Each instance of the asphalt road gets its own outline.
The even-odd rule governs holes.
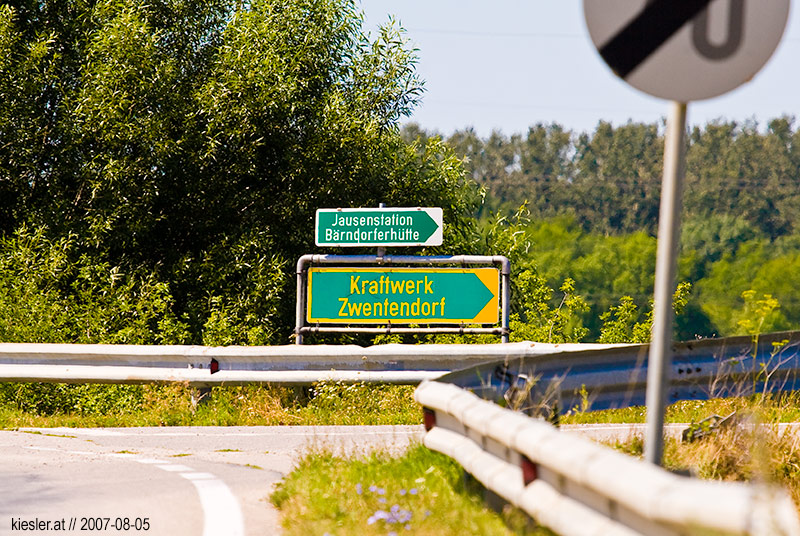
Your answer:
[[[278,513],[267,499],[276,483],[290,472],[303,453],[322,447],[341,454],[365,454],[377,448],[400,453],[412,441],[421,441],[423,426],[337,426],[283,427],[190,427],[75,429],[71,428],[22,429],[17,431],[0,431],[0,535],[34,534],[97,535],[243,536],[280,534]],[[645,425],[562,425],[564,433],[578,433],[603,442],[644,434]],[[666,434],[679,437],[686,425],[666,425]]]
[[[403,426],[349,427],[216,427],[81,429],[24,429],[17,431],[0,431],[0,534],[131,535],[201,536],[260,536],[280,533],[278,514],[267,498],[275,484],[289,472],[303,453],[315,448],[327,448],[338,453],[366,453],[376,448],[398,451],[423,435],[422,426]]]

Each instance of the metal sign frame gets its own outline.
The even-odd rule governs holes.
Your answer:
[[[466,334],[491,334],[500,335],[503,343],[509,343],[510,291],[510,261],[505,256],[477,256],[469,255],[447,256],[373,255],[340,255],[310,254],[301,256],[297,263],[297,293],[295,339],[296,344],[301,345],[305,334],[310,333],[370,333],[375,334],[408,333],[432,334],[443,333]],[[313,265],[344,266],[360,265],[395,266],[419,265],[496,266],[500,268],[500,326],[492,327],[468,327],[464,324],[450,327],[441,327],[426,323],[427,327],[398,327],[389,323],[381,327],[309,325],[305,318],[308,301],[307,287],[308,269]]]

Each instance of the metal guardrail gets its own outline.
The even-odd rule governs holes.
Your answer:
[[[413,384],[440,376],[454,370],[496,360],[507,360],[586,348],[601,348],[609,345],[599,345],[524,343],[477,345],[405,345],[391,344],[368,347],[323,345],[304,346],[240,347],[97,345],[0,343],[0,381],[22,381],[110,383],[185,382],[198,387],[225,384],[268,383],[290,385],[307,385],[317,381],[374,382]]]
[[[786,492],[767,485],[704,481],[676,475],[650,464],[581,438],[562,433],[550,424],[500,407],[458,387],[437,381],[428,381],[416,389],[415,398],[425,409],[426,434],[424,444],[455,459],[488,489],[532,516],[539,522],[563,536],[658,535],[708,534],[773,536],[780,535],[800,535],[800,525],[794,505]]]
[[[323,380],[358,382],[416,383],[434,378],[472,390],[480,397],[534,413],[563,413],[574,408],[602,409],[645,404],[648,345],[519,343],[473,345],[461,344],[408,345],[392,344],[364,347],[349,345],[328,345],[253,347],[94,345],[0,343],[0,381],[98,382],[105,383],[187,382],[199,386],[226,384],[267,383],[304,385]],[[763,335],[756,346],[749,336],[676,343],[670,378],[669,401],[743,395],[755,392],[800,389],[800,331]]]
[[[473,366],[442,376],[438,380],[468,389],[482,398],[517,408],[530,414],[554,416],[576,409],[600,409],[619,408],[645,404],[647,371],[648,345],[630,345],[538,356],[519,356]],[[800,332],[785,332],[761,335],[756,344],[750,336],[675,343],[673,350],[673,361],[668,375],[669,385],[667,392],[668,402],[748,395],[754,393],[800,389]]]
[[[0,381],[98,382],[105,383],[186,382],[195,386],[232,385],[251,383],[308,384],[321,380],[416,383],[430,379],[417,389],[417,401],[433,410],[426,415],[427,424],[435,423],[424,443],[455,458],[486,486],[561,534],[685,534],[684,526],[705,526],[708,508],[728,534],[799,534],[795,512],[782,493],[753,486],[692,482],[598,446],[565,437],[549,425],[500,407],[495,401],[533,413],[562,413],[575,407],[596,409],[644,404],[648,348],[644,346],[522,343],[481,345],[429,345],[331,346],[227,347],[37,344],[0,343]],[[675,344],[670,380],[669,401],[800,389],[800,332],[763,335],[755,345],[749,336]]]

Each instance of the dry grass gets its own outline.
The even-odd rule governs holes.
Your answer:
[[[800,435],[788,427],[779,427],[778,423],[782,417],[795,415],[797,411],[797,396],[789,395],[775,398],[758,396],[745,399],[731,399],[714,401],[706,407],[721,415],[736,410],[736,417],[731,425],[718,429],[704,438],[692,441],[683,441],[676,439],[666,439],[664,446],[664,466],[670,470],[687,471],[698,478],[728,481],[758,481],[776,484],[787,489],[796,505],[800,505]],[[623,443],[616,443],[613,447],[635,456],[642,456],[642,439],[637,437]],[[695,414],[700,407],[692,403],[681,409]]]
[[[758,424],[755,419],[750,418],[726,430],[721,430],[712,436],[692,442],[668,441],[665,445],[665,466],[675,469],[687,469],[698,478],[729,481],[757,481],[773,483],[788,489],[796,505],[800,505],[800,442],[794,433],[787,431],[780,432],[776,425]]]

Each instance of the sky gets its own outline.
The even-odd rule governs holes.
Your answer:
[[[615,76],[601,59],[588,35],[581,0],[359,0],[365,15],[365,29],[372,32],[392,16],[401,24],[411,45],[419,49],[417,72],[426,81],[423,102],[406,122],[416,122],[424,129],[447,135],[455,130],[471,127],[484,138],[496,129],[506,135],[526,132],[530,125],[556,123],[577,132],[591,132],[601,120],[617,125],[633,122],[661,122],[668,114],[670,102],[643,94]],[[800,125],[800,7],[793,4],[783,38],[774,55],[753,80],[721,97],[689,103],[688,120],[691,125],[703,125],[713,120],[755,121],[763,128],[770,119],[786,115],[798,117],[794,127]],[[757,3],[773,0],[748,0]]]

